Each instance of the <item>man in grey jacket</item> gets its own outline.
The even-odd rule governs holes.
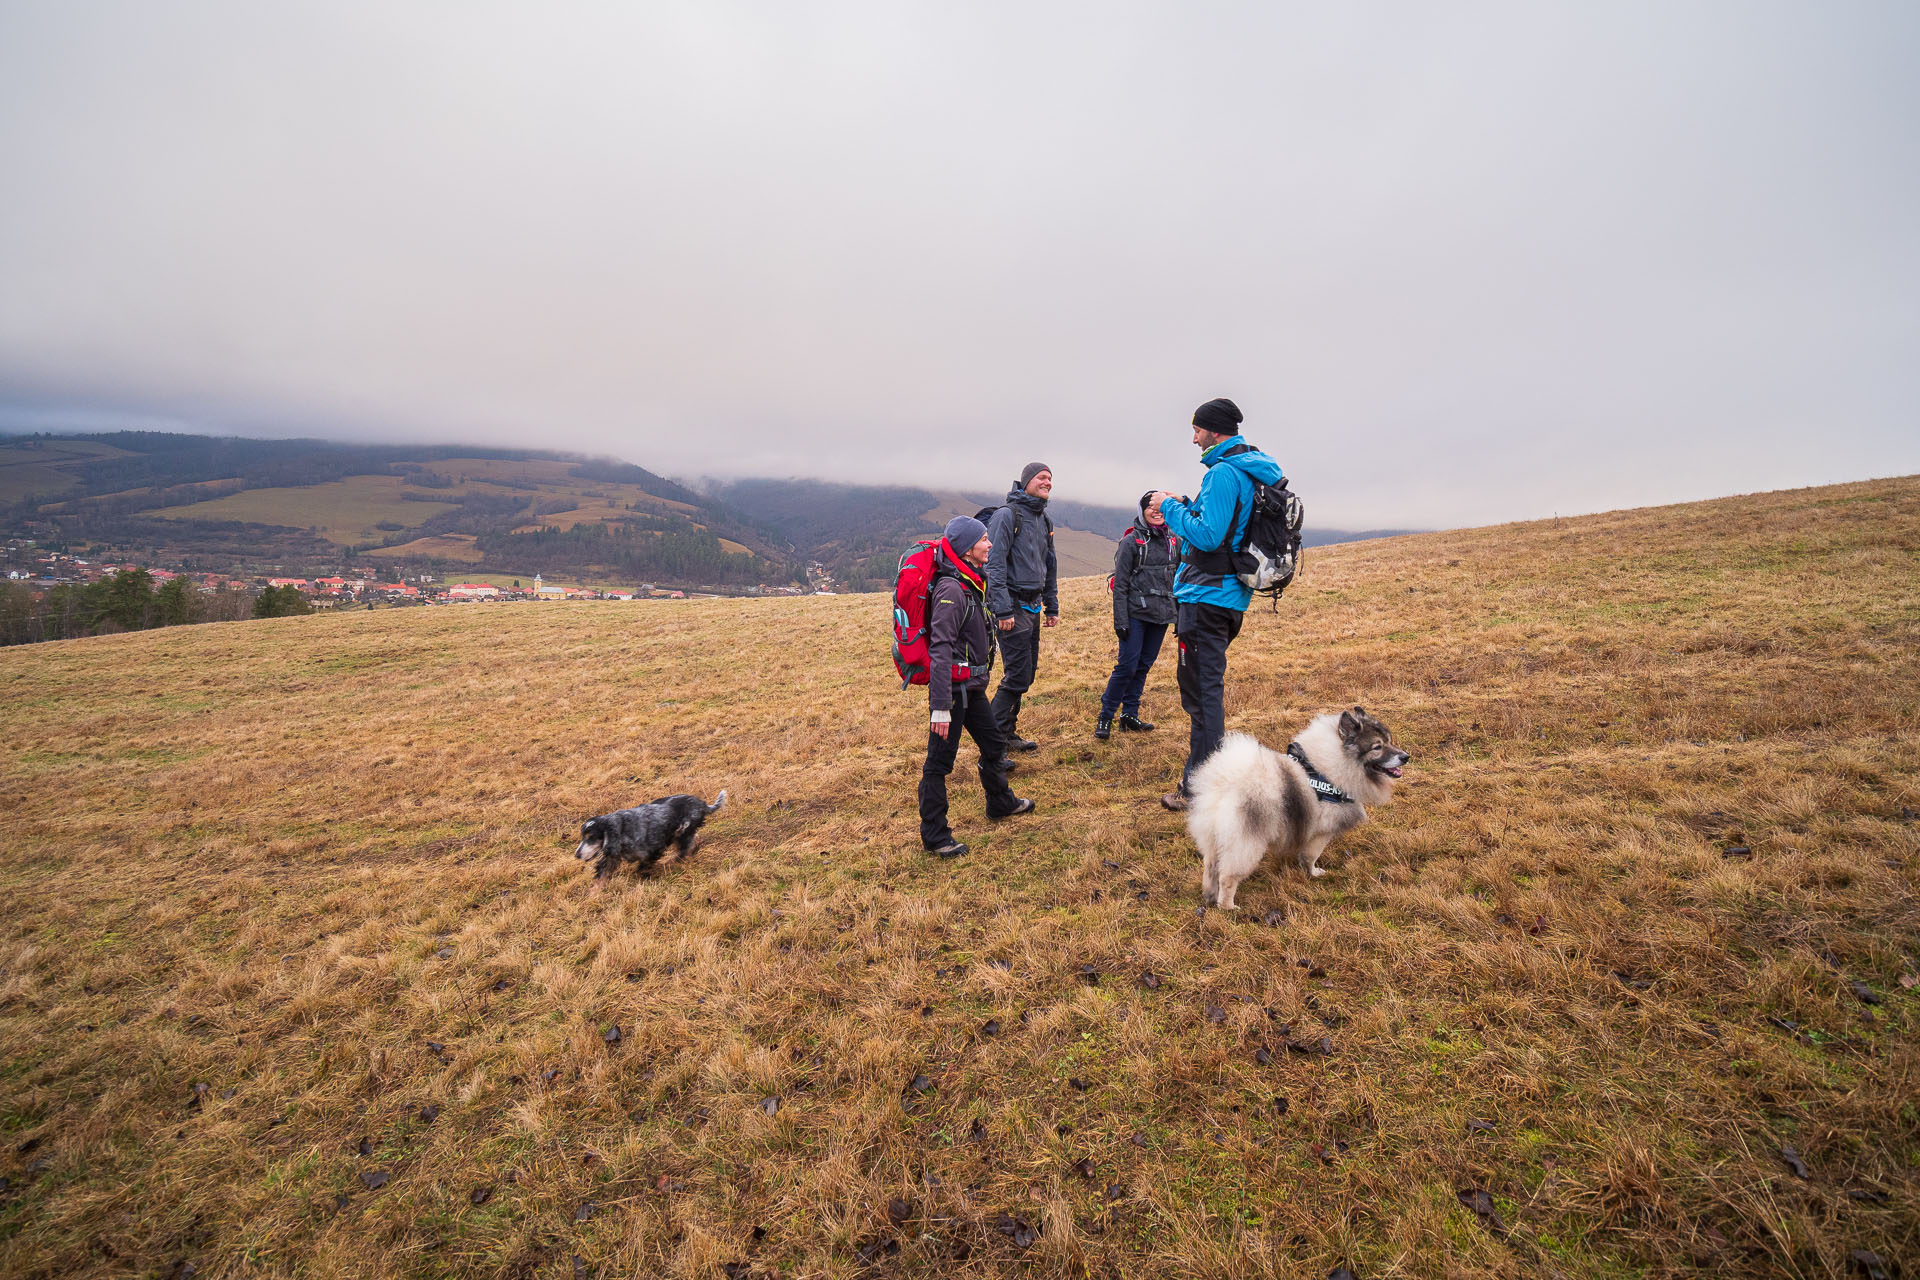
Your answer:
[[[1002,679],[992,699],[992,709],[1010,750],[1033,751],[1039,744],[1017,734],[1017,723],[1023,696],[1033,682],[1037,668],[1041,627],[1058,625],[1057,566],[1051,522],[1045,512],[1053,481],[1050,468],[1042,462],[1030,462],[986,527],[993,546],[987,565],[988,605],[995,617],[1004,664]]]

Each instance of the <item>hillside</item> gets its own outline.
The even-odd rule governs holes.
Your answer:
[[[635,465],[552,452],[451,447],[346,445],[314,440],[275,441],[123,431],[88,437],[19,437],[0,440],[0,533],[172,567],[207,568],[233,573],[294,570],[318,574],[348,563],[371,563],[392,574],[423,571],[574,575],[718,586],[801,580],[794,549],[775,530]]]
[[[733,587],[808,580],[805,565],[816,564],[843,590],[880,590],[891,585],[901,551],[957,514],[1000,503],[1003,494],[938,491],[909,486],[860,486],[805,479],[715,481],[701,494],[631,464],[544,451],[425,446],[381,446],[124,432],[100,435],[0,437],[0,534],[165,567],[247,574],[295,572],[320,576],[354,562],[388,574],[573,576],[630,585],[643,579],[679,586]],[[1103,575],[1110,570],[1115,539],[1136,514],[1133,508],[1059,499],[1051,504],[1062,576]],[[1397,534],[1397,529],[1353,533],[1309,527],[1307,546]]]
[[[1364,703],[1415,757],[1398,799],[1332,850],[1322,882],[1269,868],[1240,889],[1240,914],[1197,913],[1198,864],[1179,820],[1156,806],[1184,751],[1171,652],[1154,671],[1144,709],[1160,733],[1096,744],[1088,734],[1114,648],[1100,579],[1070,581],[1022,727],[1045,744],[1014,779],[1039,812],[989,828],[963,745],[953,795],[969,859],[940,864],[918,851],[912,799],[925,739],[925,701],[892,681],[879,596],[357,613],[174,628],[0,650],[0,1050],[4,1051],[0,1272],[11,1277],[205,1276],[1060,1275],[1658,1276],[1684,1274],[1845,1276],[1853,1253],[1920,1258],[1920,988],[1920,478],[1327,547],[1274,614],[1253,613],[1232,652],[1229,721],[1279,745],[1315,711]],[[571,850],[583,817],[667,793],[730,791],[693,860],[594,897]]]
[[[908,486],[857,486],[799,478],[734,480],[713,483],[714,495],[731,507],[750,511],[782,534],[810,560],[822,564],[842,587],[854,591],[891,589],[901,552],[917,540],[937,533],[951,517],[1001,503],[1005,494],[948,492]],[[1079,503],[1051,503],[1061,577],[1106,574],[1110,569],[1115,539],[1133,517],[1129,510]]]
[[[823,564],[840,584],[853,591],[890,589],[902,549],[938,531],[951,517],[1002,504],[1006,493],[939,491],[910,486],[857,486],[800,478],[715,481],[711,492],[732,508],[749,511],[785,536],[808,559]],[[1112,571],[1115,541],[1137,515],[1135,506],[1097,504],[1056,497],[1049,504],[1061,577],[1105,575]],[[1345,531],[1311,526],[1302,531],[1304,544],[1311,547],[1403,534],[1408,530]]]

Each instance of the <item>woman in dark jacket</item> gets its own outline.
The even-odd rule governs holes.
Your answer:
[[[928,604],[929,672],[929,737],[918,798],[923,847],[936,856],[952,857],[968,853],[968,847],[955,838],[948,821],[948,777],[954,767],[962,726],[972,736],[980,752],[978,772],[986,797],[987,816],[994,821],[1034,810],[1034,801],[1014,795],[1006,779],[1006,744],[985,692],[995,652],[983,573],[992,544],[979,520],[961,515],[949,522],[938,551]]]
[[[1157,510],[1148,510],[1149,493],[1141,498],[1141,515],[1119,540],[1116,550],[1112,586],[1115,631],[1120,643],[1118,660],[1104,692],[1094,737],[1108,739],[1117,710],[1122,732],[1150,732],[1155,726],[1138,718],[1139,704],[1146,678],[1156,659],[1169,624],[1174,620],[1173,582],[1179,559],[1178,540],[1171,536]]]

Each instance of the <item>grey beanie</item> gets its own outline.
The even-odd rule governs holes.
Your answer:
[[[944,538],[955,554],[963,556],[975,546],[986,533],[986,527],[982,522],[971,516],[962,515],[952,518],[945,527]]]
[[[1042,462],[1031,462],[1025,466],[1020,474],[1019,487],[1025,489],[1035,476],[1042,471],[1051,471],[1050,467]]]

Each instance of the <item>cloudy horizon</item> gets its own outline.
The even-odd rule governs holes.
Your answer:
[[[615,456],[675,477],[789,476],[994,491],[1031,458],[1054,465],[1060,497],[1123,506],[1146,486],[1191,490],[1198,470],[1185,425],[1198,402],[1230,395],[1326,528],[1452,527],[1920,471],[1920,241],[1913,231],[1920,187],[1920,10],[1900,3],[1458,6],[701,4],[92,5],[0,1],[0,430],[150,429],[558,449]]]

